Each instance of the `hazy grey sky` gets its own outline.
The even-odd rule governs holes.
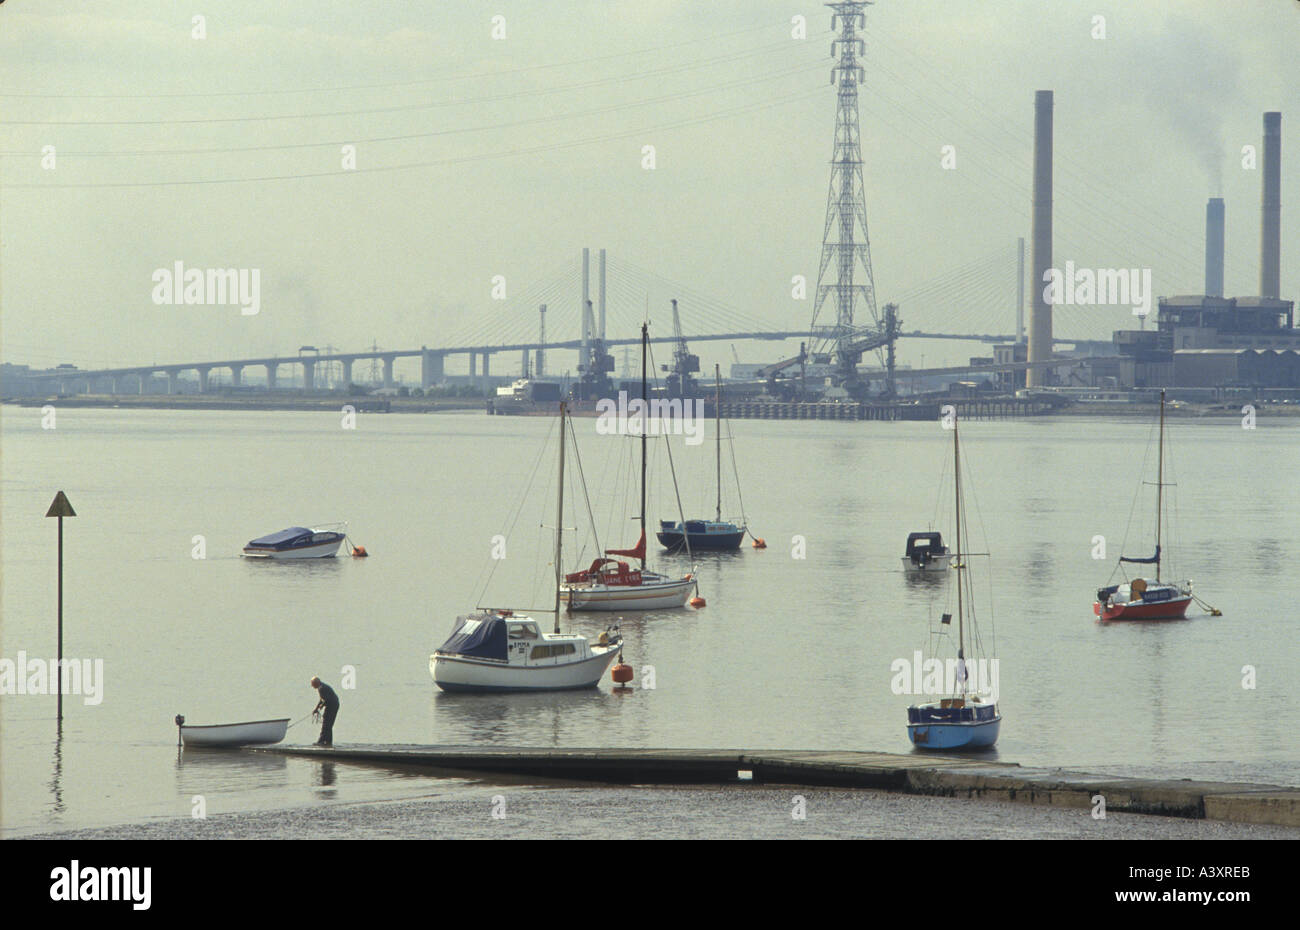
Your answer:
[[[289,352],[305,343],[349,349],[438,345],[461,335],[519,338],[535,332],[537,297],[552,305],[551,337],[576,338],[577,288],[554,283],[576,269],[580,247],[607,248],[619,271],[611,317],[626,337],[649,297],[655,330],[667,332],[666,297],[681,296],[686,331],[716,330],[741,317],[780,329],[808,325],[812,303],[790,299],[791,275],[817,276],[834,117],[828,10],[822,4],[755,0],[447,3],[314,0],[84,3],[80,0],[10,0],[0,7],[0,285],[4,361],[95,367]],[[872,253],[879,303],[898,299],[906,327],[1012,330],[1014,278],[990,274],[1028,231],[1034,90],[1056,91],[1056,259],[1085,267],[1151,267],[1157,294],[1201,291],[1205,198],[1226,197],[1228,294],[1258,293],[1260,171],[1241,168],[1242,145],[1260,145],[1262,111],[1283,110],[1282,296],[1300,298],[1300,65],[1300,4],[1293,0],[1124,0],[881,0],[868,10],[861,118]],[[190,267],[260,268],[261,313],[246,317],[235,307],[154,305],[152,272],[180,260]],[[1058,308],[1056,332],[1097,338],[1134,321],[1125,308]],[[903,341],[900,361],[965,359],[978,345]],[[741,344],[741,359],[761,362],[787,353],[777,343]],[[697,344],[706,365],[732,358],[728,345]],[[686,299],[687,290],[735,308],[730,316]],[[491,300],[493,275],[506,277],[507,305]],[[342,145],[356,145],[356,171],[342,169]],[[808,38],[792,39],[792,16],[807,17]],[[956,146],[956,170],[941,168],[942,146]],[[642,145],[656,146],[656,168],[642,168]],[[639,268],[681,285],[646,284]],[[54,146],[55,167],[42,167],[42,147]],[[206,38],[194,38],[194,15],[203,15]],[[504,17],[505,39],[492,38],[496,15]],[[977,309],[949,305],[962,292]],[[1005,293],[1002,319],[989,307]]]

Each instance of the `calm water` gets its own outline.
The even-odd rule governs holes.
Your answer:
[[[42,430],[39,409],[3,408],[3,655],[55,653],[55,524],[43,516],[56,489],[65,489],[79,516],[65,522],[65,656],[104,659],[104,700],[94,707],[67,697],[62,741],[56,741],[53,696],[1,698],[4,831],[26,833],[189,816],[193,795],[204,795],[209,815],[473,792],[471,781],[415,779],[339,765],[337,776],[281,759],[177,752],[173,714],[198,723],[306,715],[314,705],[313,673],[340,689],[342,667],[354,666],[356,689],[343,691],[336,743],[399,742],[516,745],[870,749],[908,753],[904,708],[914,699],[892,693],[890,663],[927,647],[930,626],[947,607],[948,586],[910,583],[897,570],[906,534],[933,521],[949,536],[951,435],[937,425],[739,421],[734,429],[746,514],[770,548],[698,559],[706,608],[622,619],[628,662],[654,668],[655,689],[540,695],[442,695],[429,678],[428,653],[447,636],[455,616],[479,603],[545,606],[554,495],[554,420],[462,415],[364,415],[347,431],[336,414],[59,410],[56,430]],[[974,563],[983,642],[999,659],[1003,727],[994,758],[1034,765],[1300,784],[1300,697],[1290,684],[1298,661],[1293,554],[1300,551],[1300,496],[1288,489],[1300,447],[1296,421],[1174,420],[1171,443],[1178,498],[1173,569],[1225,615],[1176,623],[1098,626],[1090,610],[1095,590],[1112,573],[1152,433],[1145,417],[964,423],[976,549],[992,555]],[[594,419],[575,421],[601,544],[632,545],[636,507],[626,482],[635,442],[596,434]],[[265,565],[238,558],[246,540],[291,524],[346,520],[371,559]],[[684,446],[679,437],[673,450],[688,512],[711,514],[713,445]],[[664,460],[653,467],[651,516],[676,517]],[[611,617],[578,614],[565,627],[596,634]],[[309,721],[290,730],[289,742],[314,741]],[[568,570],[592,558],[569,541]],[[1096,534],[1107,536],[1107,560],[1091,558]],[[1135,521],[1129,552],[1150,550]],[[506,536],[507,559],[493,561],[494,535]],[[588,536],[585,508],[564,520]],[[1257,668],[1257,688],[1242,688],[1244,665]],[[689,570],[685,556],[658,564]],[[202,535],[207,558],[191,557]]]

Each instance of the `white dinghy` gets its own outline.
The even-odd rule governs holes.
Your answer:
[[[175,720],[179,730],[179,739],[185,746],[222,747],[235,747],[249,745],[262,745],[278,743],[285,737],[290,718],[280,718],[268,720],[202,726],[186,725],[184,716],[176,715]]]

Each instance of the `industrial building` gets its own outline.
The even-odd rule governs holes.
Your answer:
[[[1264,131],[1261,218],[1260,296],[1224,298],[1224,202],[1214,197],[1207,203],[1205,294],[1167,297],[1158,300],[1155,329],[1119,330],[1113,334],[1116,359],[1098,360],[1091,367],[1094,386],[1123,389],[1171,386],[1213,388],[1223,387],[1300,388],[1300,331],[1294,328],[1294,302],[1280,298],[1280,169],[1281,113],[1264,113]]]

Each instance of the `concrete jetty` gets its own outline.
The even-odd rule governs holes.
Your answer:
[[[763,750],[528,748],[398,745],[325,747],[271,746],[246,750],[447,774],[474,773],[621,784],[722,784],[751,779],[753,783],[871,789],[932,796],[995,800],[1091,810],[1098,795],[1105,799],[1105,811],[1300,827],[1300,788],[1252,784],[1098,775],[953,756],[864,752]]]

